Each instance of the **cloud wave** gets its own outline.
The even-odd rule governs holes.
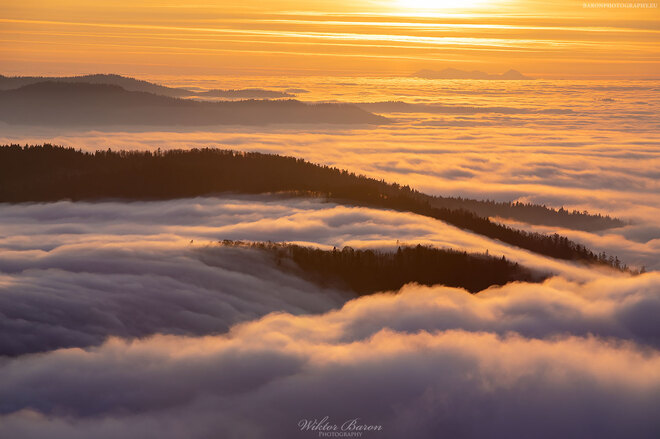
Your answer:
[[[408,287],[399,295],[387,294],[359,298],[346,304],[342,309],[313,317],[278,313],[234,326],[227,335],[200,337],[161,335],[134,341],[112,338],[101,346],[88,349],[65,349],[6,360],[0,364],[0,392],[6,396],[0,406],[0,435],[10,437],[88,437],[182,437],[205,437],[319,437],[297,427],[298,420],[328,417],[338,423],[358,417],[366,424],[383,426],[383,430],[363,437],[548,437],[655,437],[660,428],[654,409],[660,401],[660,353],[633,340],[655,343],[660,332],[653,321],[656,311],[643,312],[643,303],[658,305],[659,275],[649,274],[611,286],[602,296],[603,283],[594,282],[584,289],[556,278],[533,292],[527,285],[512,285],[473,297],[456,289]],[[650,333],[622,341],[635,330],[625,326],[626,318],[638,325],[644,320]]]
[[[0,225],[6,234],[0,238],[0,354],[11,355],[44,351],[65,347],[83,347],[101,344],[107,336],[142,337],[158,333],[188,335],[205,335],[225,332],[235,323],[253,319],[274,311],[294,313],[324,312],[342,305],[353,294],[334,290],[322,289],[291,274],[283,273],[269,257],[246,249],[220,248],[212,243],[224,239],[245,239],[287,241],[327,248],[340,247],[395,249],[398,242],[450,247],[505,256],[537,270],[550,271],[572,281],[589,282],[604,279],[604,283],[628,282],[627,275],[609,270],[600,271],[587,267],[534,255],[418,215],[390,211],[340,206],[315,200],[301,200],[272,197],[224,197],[133,203],[61,203],[4,205]],[[636,331],[605,326],[603,332],[624,338],[637,339]],[[600,326],[593,324],[583,331],[597,331]],[[499,331],[521,330],[504,325]],[[455,307],[472,305],[460,302]]]
[[[198,249],[134,239],[130,242],[62,245],[48,252],[23,251],[13,258],[0,257],[0,314],[0,355],[17,355],[66,347],[85,347],[102,343],[108,336],[143,337],[157,333],[200,335],[226,332],[235,322],[253,319],[273,311],[300,313],[322,312],[341,305],[351,294],[329,289],[321,289],[308,282],[279,270],[268,256],[255,251],[225,248],[202,252]]]

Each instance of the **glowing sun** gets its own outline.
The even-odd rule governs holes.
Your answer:
[[[454,9],[464,9],[471,8],[485,4],[485,0],[395,0],[395,3],[398,8],[403,8],[411,10],[422,10],[426,11],[431,10]]]

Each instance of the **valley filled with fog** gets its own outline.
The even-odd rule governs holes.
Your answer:
[[[584,431],[603,437],[654,437],[660,430],[654,411],[660,401],[660,176],[659,81],[454,81],[395,78],[272,77],[268,78],[153,77],[154,82],[201,91],[265,88],[295,95],[304,102],[345,102],[388,119],[388,123],[369,125],[312,123],[262,125],[53,127],[0,124],[0,144],[56,144],[84,150],[162,150],[206,147],[282,154],[411,187],[427,194],[534,203],[620,218],[624,226],[594,231],[530,224],[503,218],[491,219],[521,230],[562,235],[598,253],[613,254],[636,271],[552,258],[416,213],[279,193],[249,195],[228,193],[160,200],[102,200],[0,203],[0,395],[0,437],[106,438],[309,437],[295,427],[299,419],[329,417],[337,421],[357,417],[366,423],[384,425],[379,437],[514,437],[583,437]],[[220,245],[223,240],[286,242],[328,250],[348,248],[394,251],[401,246],[420,244],[510,260],[548,278],[540,283],[514,282],[472,294],[464,289],[408,283],[399,290],[360,296],[337,285],[324,286],[281,266],[280,261],[255,249]]]
[[[266,84],[273,89],[289,90],[293,87],[304,91],[295,98],[310,102],[405,102],[411,105],[405,112],[379,112],[365,106],[369,111],[388,117],[393,123],[369,126],[301,124],[295,125],[189,127],[117,126],[98,130],[5,125],[0,133],[0,143],[36,144],[46,142],[93,151],[99,149],[160,149],[207,147],[266,152],[292,156],[412,187],[428,194],[463,196],[471,198],[529,202],[611,215],[627,221],[629,225],[592,234],[557,229],[557,233],[577,238],[596,250],[618,255],[631,265],[657,268],[660,234],[657,218],[660,213],[660,158],[657,114],[660,110],[660,83],[656,81],[439,81],[411,78],[268,77],[259,79],[198,77],[187,80],[157,77],[161,83],[171,86],[204,89],[253,87]],[[443,108],[442,112],[427,112],[429,106]]]

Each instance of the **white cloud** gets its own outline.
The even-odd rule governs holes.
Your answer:
[[[349,302],[340,310],[321,315],[295,316],[281,312],[233,327],[227,335],[202,337],[156,336],[131,342],[113,337],[101,346],[85,350],[67,349],[4,360],[0,366],[0,391],[5,397],[1,406],[0,433],[3,437],[146,437],[263,437],[310,437],[314,433],[296,431],[299,419],[328,417],[338,423],[358,416],[365,423],[383,425],[383,432],[364,437],[549,437],[655,437],[660,425],[654,410],[660,400],[660,353],[643,345],[650,340],[627,325],[646,321],[656,338],[659,275],[649,274],[615,283],[592,282],[584,287],[557,278],[541,286],[515,284],[475,296],[453,289],[408,287],[399,295],[388,294],[363,297]],[[654,304],[656,311],[644,314],[643,304]],[[626,324],[626,309],[636,310]]]
[[[165,132],[146,128],[129,131],[81,132],[59,129],[39,129],[28,132],[19,127],[5,127],[0,142],[50,142],[90,150],[112,148],[143,149],[204,147],[208,146],[291,155],[411,186],[432,194],[464,196],[477,199],[518,200],[602,213],[633,221],[644,230],[648,239],[660,239],[656,225],[660,209],[660,187],[657,130],[649,120],[635,116],[622,122],[615,113],[601,114],[591,108],[592,98],[581,103],[579,115],[519,115],[513,121],[498,119],[491,115],[469,116],[467,120],[456,118],[438,121],[436,115],[431,122],[445,125],[440,127],[415,125],[420,120],[431,116],[413,114],[393,125],[369,129],[339,127],[291,126],[263,128],[229,127],[205,131],[173,129]],[[609,253],[615,254],[620,245],[611,246],[613,241],[592,233],[588,238]],[[646,256],[632,255],[633,263],[650,265]],[[616,229],[609,231],[627,241],[632,240],[624,230]],[[462,105],[476,105],[472,96]],[[615,117],[603,127],[603,117]],[[486,97],[481,105],[492,105]]]
[[[94,241],[60,246],[47,252],[39,251],[4,252],[0,262],[0,270],[4,273],[0,281],[0,307],[3,317],[0,323],[0,354],[14,355],[72,346],[82,347],[99,344],[108,336],[141,337],[157,333],[180,334],[208,334],[225,332],[234,323],[255,318],[273,311],[300,313],[320,312],[341,305],[349,294],[330,290],[323,290],[293,275],[283,273],[268,256],[254,251],[224,248],[203,252],[194,248],[186,249],[180,241],[176,245],[143,241],[130,236],[125,242],[110,243],[96,237]]]
[[[4,205],[0,225],[7,235],[0,237],[0,304],[4,317],[1,322],[0,351],[5,354],[18,354],[71,346],[87,346],[101,343],[107,336],[138,337],[159,333],[203,335],[224,332],[234,323],[252,319],[273,311],[299,313],[322,312],[341,305],[351,294],[322,289],[291,274],[283,273],[268,256],[245,250],[221,248],[215,243],[223,239],[243,239],[289,241],[328,248],[345,246],[394,249],[397,242],[457,248],[506,256],[532,268],[549,271],[580,282],[606,279],[606,283],[627,282],[627,276],[610,270],[603,271],[538,256],[447,225],[439,221],[412,214],[339,206],[314,200],[300,200],[271,197],[223,197],[150,202],[61,203]]]
[[[656,272],[634,277],[540,257],[417,215],[271,197],[225,197],[135,203],[69,203],[0,205],[0,345],[12,352],[46,351],[0,359],[0,437],[41,438],[266,438],[319,437],[313,433],[298,433],[296,425],[302,419],[328,417],[339,423],[357,416],[369,424],[382,424],[384,432],[362,436],[375,438],[660,437],[660,278]],[[342,97],[326,78],[291,84],[312,90],[309,99],[388,100],[459,106],[571,109],[576,114],[477,115],[394,114],[397,124],[377,128],[298,126],[155,131],[141,127],[126,131],[74,131],[3,126],[1,142],[49,142],[89,149],[185,148],[205,145],[294,155],[432,192],[500,200],[522,200],[585,209],[634,220],[635,224],[597,234],[557,230],[595,249],[618,255],[626,262],[658,270],[658,215],[660,214],[657,112],[650,84],[614,85],[538,81],[523,85],[411,82],[397,78],[342,84]],[[407,286],[399,294],[379,294],[346,302],[341,292],[323,290],[290,274],[283,273],[265,255],[206,245],[220,239],[285,240],[328,248],[344,246],[393,248],[397,240],[501,255],[534,268],[559,274],[541,285],[518,283],[476,294],[442,287]],[[240,88],[254,84],[224,83],[216,88]],[[528,227],[531,230],[554,232],[554,228]]]

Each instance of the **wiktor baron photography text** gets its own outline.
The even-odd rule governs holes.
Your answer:
[[[366,437],[371,434],[377,434],[383,431],[383,426],[379,424],[373,424],[366,422],[360,418],[355,418],[343,419],[338,422],[327,415],[321,418],[307,419],[302,419],[298,421],[297,425],[300,431],[308,432],[317,437],[326,437],[351,438]]]

